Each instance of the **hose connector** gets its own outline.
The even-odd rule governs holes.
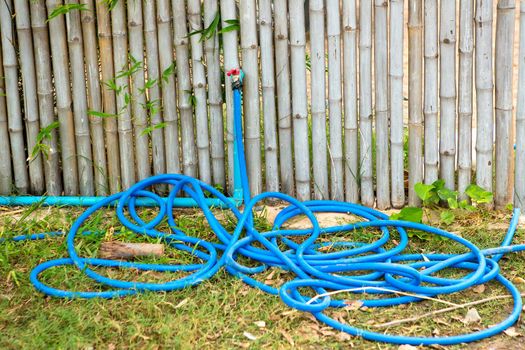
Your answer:
[[[243,80],[244,76],[244,73],[241,68],[235,68],[230,70],[225,74],[231,78],[232,82],[232,89],[241,89],[242,87]]]

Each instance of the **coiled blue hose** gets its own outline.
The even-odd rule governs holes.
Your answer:
[[[126,191],[105,198],[89,208],[75,221],[66,237],[69,257],[45,262],[34,268],[30,275],[30,280],[38,290],[50,296],[66,298],[113,298],[149,291],[171,291],[194,285],[212,277],[222,267],[251,286],[281,297],[286,304],[301,311],[310,312],[320,321],[338,330],[370,340],[400,344],[425,345],[435,344],[448,345],[475,341],[500,333],[518,320],[522,307],[522,300],[517,288],[500,274],[498,263],[503,254],[525,250],[525,245],[511,245],[518,222],[519,210],[515,210],[506,235],[500,247],[482,250],[466,239],[440,229],[417,223],[391,220],[383,213],[356,204],[333,201],[313,201],[301,202],[286,194],[269,192],[251,198],[246,173],[242,136],[240,77],[237,77],[234,92],[235,135],[245,206],[243,213],[229,199],[212,187],[194,178],[176,174],[154,176],[139,182]],[[510,292],[514,301],[513,310],[507,318],[498,324],[477,332],[449,337],[411,337],[372,332],[339,322],[326,314],[326,309],[346,306],[345,301],[326,295],[314,300],[302,294],[300,288],[312,288],[319,295],[331,291],[344,291],[350,289],[355,293],[383,294],[384,298],[362,299],[363,305],[369,307],[385,307],[419,301],[423,298],[458,292],[492,280],[499,282]],[[152,264],[80,257],[75,248],[75,239],[78,234],[89,234],[81,230],[83,223],[98,210],[115,204],[117,217],[125,227],[139,235],[160,238],[172,247],[193,255],[202,260],[200,264],[178,265]],[[177,227],[173,215],[173,201],[179,194],[184,194],[198,204],[220,243],[208,241],[187,235]],[[40,281],[39,276],[45,270],[64,265],[73,265],[92,279],[112,289],[105,291],[70,291],[51,287]],[[405,229],[418,230],[447,238],[464,246],[469,252],[464,254],[402,254],[410,241]],[[93,270],[92,266],[127,268],[164,272],[183,271],[189,273],[184,277],[164,283],[129,282],[106,277]],[[256,204],[266,199],[279,199],[290,204],[276,216],[272,231],[258,232],[253,224],[252,210]],[[326,243],[318,239],[334,233],[357,230],[376,227],[382,234],[372,243],[342,241]],[[214,196],[239,220],[232,234],[225,229],[213,214],[206,200],[205,191]],[[264,271],[269,267],[277,267],[295,274],[295,279],[276,288],[257,280],[255,275]],[[349,213],[362,218],[361,222],[321,228],[314,214],[320,212]],[[138,197],[157,203],[158,215],[146,223],[136,211]],[[305,215],[311,223],[311,229],[282,229],[285,222],[299,215]],[[447,268],[467,270],[466,275],[457,279],[438,277],[436,273]],[[167,184],[172,186],[167,201],[147,189],[152,185]],[[43,238],[61,234],[53,233],[13,237],[14,241]],[[166,217],[171,230],[168,234],[156,229]],[[394,231],[400,237],[394,248],[386,248]],[[248,258],[256,267],[245,266],[239,261],[239,257]],[[328,245],[339,248],[334,252],[323,252]],[[410,293],[415,296],[400,296],[396,292]]]

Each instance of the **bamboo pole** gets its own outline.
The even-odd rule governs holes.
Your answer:
[[[258,67],[258,50],[256,20],[256,4],[255,0],[247,0],[239,2],[240,24],[240,37],[242,64],[245,75],[243,101],[244,101],[245,143],[246,155],[251,194],[256,195],[262,191],[262,180],[260,136],[259,80]],[[302,58],[304,62],[304,53]]]
[[[391,198],[393,207],[400,208],[405,205],[404,168],[404,152],[403,107],[403,75],[404,29],[404,2],[401,0],[392,0],[390,3],[390,48],[389,52],[390,64],[390,87],[389,91],[390,103],[390,124],[391,138],[390,142],[391,148],[391,164],[392,194]]]
[[[455,168],[456,146],[456,101],[457,95],[456,84],[456,0],[442,0],[440,11],[440,114],[440,176],[445,182],[445,186],[450,189],[455,189]]]
[[[192,76],[193,92],[195,104],[196,128],[196,142],[198,151],[199,173],[200,180],[210,184],[212,180],[212,171],[210,165],[210,154],[207,106],[206,81],[206,75],[203,63],[204,57],[201,35],[192,35],[190,39],[191,46]],[[200,0],[188,0],[188,20],[190,33],[202,30],[201,8],[201,4]]]
[[[151,176],[151,167],[149,149],[149,133],[147,132],[148,120],[146,102],[146,96],[144,91],[145,85],[144,54],[143,17],[143,10],[142,1],[128,1],[127,6],[128,24],[129,54],[132,61],[130,65],[132,71],[131,78],[131,108],[134,132],[134,136],[136,160],[136,171],[138,179],[141,180]]]
[[[97,47],[97,41],[95,25],[96,18],[93,0],[80,0],[87,10],[81,11],[82,34],[83,38],[86,68],[86,77],[88,93],[88,106],[89,110],[98,112],[102,111],[101,85],[100,82],[99,65]],[[92,143],[95,190],[96,195],[108,195],[108,186],[106,156],[104,137],[103,119],[95,115],[89,115],[90,129]]]
[[[438,60],[439,56],[438,49],[438,0],[426,0],[424,4],[424,107],[424,180],[426,184],[431,184],[438,179],[439,146],[438,141],[438,83],[439,79],[438,72]],[[409,187],[409,192],[413,190]]]
[[[237,30],[233,30],[222,33],[223,45],[225,79],[226,124],[226,134],[228,166],[228,180],[227,185],[229,194],[233,192],[234,184],[233,185],[234,161],[234,149],[233,144],[234,140],[233,135],[233,93],[230,78],[225,74],[230,70],[239,67],[238,54],[238,34]],[[237,18],[236,11],[236,4],[234,0],[220,0],[220,6],[222,25],[223,28],[227,27],[231,25],[227,21],[235,20]]]
[[[475,13],[475,70],[476,92],[477,116],[476,159],[476,181],[478,185],[488,191],[492,192],[493,133],[494,126],[493,89],[492,41],[493,3],[490,1],[477,1]]]
[[[50,39],[54,84],[56,100],[56,108],[58,116],[59,126],[59,133],[61,149],[62,171],[65,195],[79,195],[77,156],[75,140],[75,127],[73,117],[69,72],[69,60],[66,37],[64,16],[61,15],[48,22]],[[47,12],[50,13],[58,6],[63,4],[61,0],[49,0],[46,2],[47,8]]]
[[[41,152],[35,153],[33,151],[37,145],[38,136],[40,129],[38,104],[34,58],[34,54],[30,21],[29,6],[27,0],[15,0],[14,5],[17,33],[17,40],[23,93],[24,111],[23,109],[25,123],[28,152],[30,156],[29,161],[29,169],[30,191],[33,194],[42,194],[45,188],[44,181],[44,174],[42,164],[42,156]]]
[[[117,89],[116,98],[118,130],[120,151],[121,179],[123,189],[127,189],[135,183],[135,168],[133,144],[133,135],[130,105],[130,91],[128,73],[129,69],[125,6],[124,1],[118,1],[110,12],[113,42],[113,54],[115,77],[114,81]]]
[[[372,115],[372,73],[371,69],[372,63],[372,0],[363,0],[360,4],[359,55],[359,117],[360,149],[360,169],[361,191],[361,203],[367,206],[374,206],[373,174],[373,162]]]
[[[420,201],[414,190],[415,184],[423,181],[423,158],[421,152],[423,144],[423,120],[422,116],[423,106],[422,93],[423,89],[422,82],[422,55],[423,51],[422,14],[422,2],[417,0],[409,0],[408,26],[409,72],[409,156],[409,205],[413,206],[419,205]]]
[[[107,154],[108,174],[109,190],[111,194],[120,191],[121,178],[120,177],[120,157],[117,120],[116,115],[116,95],[114,90],[107,86],[114,76],[113,53],[112,34],[109,10],[105,2],[100,1],[96,1],[96,12],[98,39],[100,58],[100,76],[103,84],[101,92],[102,102],[102,111],[110,116],[103,119],[103,124],[105,137]]]
[[[314,190],[314,199],[329,199],[328,174],[327,151],[326,118],[326,76],[325,29],[324,17],[325,9],[323,0],[309,0],[309,20],[310,26],[313,30],[310,31],[310,48],[311,82],[311,108],[312,130],[312,159]]]
[[[459,60],[458,105],[458,175],[458,190],[462,199],[466,199],[464,192],[470,184],[472,180],[472,130],[473,84],[473,59],[474,39],[473,32],[474,28],[473,23],[473,0],[461,0],[460,5],[459,38]]]
[[[516,139],[515,182],[514,205],[522,210],[525,209],[525,176],[522,175],[525,174],[525,0],[521,0],[520,3],[519,48],[519,60],[518,91],[517,100],[516,123]]]
[[[279,177],[277,135],[276,117],[275,96],[275,79],[274,58],[273,35],[272,8],[272,2],[269,0],[259,0],[259,15],[261,54],[261,81],[263,101],[265,159],[266,191],[279,192]]]
[[[149,106],[150,125],[161,125],[163,119],[162,116],[160,97],[159,49],[157,38],[156,9],[155,0],[144,0],[144,32],[146,47],[146,61],[148,81],[147,79],[148,87],[147,102]],[[166,170],[166,164],[164,152],[164,133],[162,128],[154,128],[151,132],[151,146],[153,169],[153,175],[165,174]],[[156,189],[162,192],[165,186],[160,185]],[[182,110],[181,112],[181,122],[182,120]]]
[[[329,153],[331,168],[331,198],[335,200],[344,200],[344,185],[342,129],[342,90],[341,67],[341,29],[340,0],[327,0],[327,31],[328,53],[328,84],[330,140],[329,147]]]
[[[219,49],[218,33],[216,30],[213,35],[205,40],[205,52],[206,60],[209,110],[210,140],[211,160],[213,184],[221,187],[225,187],[225,171],[224,134],[223,111]],[[219,12],[217,0],[204,0],[204,27],[207,28],[211,26],[213,22],[219,14]]]
[[[93,165],[88,114],[86,88],[86,81],[84,63],[84,56],[82,32],[79,11],[69,11],[66,15],[66,24],[68,45],[70,60],[71,78],[73,105],[73,113],[75,125],[75,138],[77,150],[77,159],[78,165],[80,194],[84,196],[90,196],[94,195],[93,171]],[[65,4],[78,4],[78,0],[67,0]]]
[[[388,98],[388,37],[387,28],[388,24],[387,19],[388,13],[387,2],[383,0],[375,0],[374,35],[375,93],[376,138],[376,168],[377,190],[377,205],[379,209],[385,209],[390,207],[390,177],[388,137],[389,131],[388,126],[390,116]]]
[[[275,50],[275,65],[277,89],[277,111],[279,134],[279,151],[280,163],[281,185],[281,191],[290,195],[294,195],[294,172],[292,150],[293,152],[292,139],[292,122],[290,90],[290,68],[288,38],[288,23],[287,18],[288,12],[286,0],[274,0],[274,16],[275,26],[274,30]]]
[[[0,193],[3,195],[7,195],[11,193],[13,180],[11,158],[11,153],[9,141],[9,127],[7,111],[5,83],[2,54],[2,41],[0,36],[0,147],[5,151],[0,153]],[[0,35],[2,35],[1,31]]]
[[[180,113],[181,127],[182,153],[183,170],[185,175],[196,177],[198,163],[195,145],[195,141],[193,119],[193,110],[191,102],[192,91],[190,68],[189,64],[188,37],[186,14],[186,8],[184,0],[174,0],[172,3],[173,7],[174,27],[174,44],[176,55],[177,69],[178,105]]]
[[[343,72],[344,94],[344,130],[345,184],[345,197],[347,202],[358,202],[359,198],[358,170],[358,129],[357,106],[357,9],[355,0],[343,0],[343,15],[342,19],[343,27]]]
[[[495,51],[495,99],[496,127],[496,141],[495,154],[496,170],[495,205],[501,209],[511,202],[512,194],[509,190],[512,175],[511,166],[511,159],[513,152],[513,144],[514,142],[512,133],[513,111],[513,70],[515,19],[515,0],[499,0],[497,7],[496,42]]]

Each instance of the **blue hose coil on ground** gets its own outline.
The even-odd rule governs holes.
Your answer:
[[[320,321],[341,331],[370,340],[400,344],[425,345],[435,344],[448,345],[475,341],[500,333],[518,320],[522,307],[522,300],[518,289],[500,274],[498,263],[503,254],[525,250],[525,245],[510,245],[518,224],[519,210],[515,210],[508,231],[500,247],[482,250],[467,240],[451,233],[422,224],[391,220],[381,212],[355,204],[335,201],[312,201],[302,202],[282,193],[268,192],[250,198],[242,141],[241,100],[240,83],[234,86],[235,135],[245,206],[243,213],[220,192],[199,180],[183,175],[171,174],[154,176],[139,182],[126,191],[105,198],[88,209],[75,221],[66,237],[69,257],[45,262],[34,268],[30,275],[31,281],[38,290],[50,296],[66,298],[113,298],[150,291],[170,291],[192,286],[212,277],[222,267],[251,286],[281,297],[286,304],[301,311],[310,312]],[[385,307],[419,301],[424,297],[454,293],[492,280],[501,284],[512,294],[514,305],[511,314],[501,323],[474,333],[444,337],[411,337],[378,333],[341,323],[325,314],[326,309],[346,306],[344,301],[324,294],[330,291],[351,290],[356,293],[383,294],[386,298],[362,299],[363,305],[369,307]],[[82,225],[94,212],[111,204],[116,205],[117,216],[123,225],[137,234],[161,239],[172,247],[192,254],[202,260],[202,264],[180,265],[151,264],[79,257],[74,244],[77,234],[89,234],[81,231]],[[219,242],[211,242],[187,235],[177,228],[173,215],[173,201],[181,193],[197,202]],[[72,264],[92,279],[113,289],[105,291],[68,291],[47,286],[39,280],[39,275],[46,269]],[[402,254],[409,241],[406,229],[423,231],[450,239],[464,246],[470,252],[463,254]],[[184,271],[190,273],[184,277],[164,283],[129,282],[106,277],[93,270],[91,266],[129,268],[167,272]],[[271,232],[259,232],[254,228],[252,213],[254,206],[265,199],[279,199],[290,204],[277,215]],[[379,229],[381,234],[375,242],[318,242],[320,236],[370,227]],[[228,232],[214,216],[206,200],[205,191],[224,203],[237,219],[238,223],[233,233]],[[255,275],[269,267],[279,267],[294,274],[297,278],[284,284],[278,289],[257,280]],[[321,228],[314,214],[320,212],[350,213],[364,220],[360,222],[325,228]],[[157,203],[158,215],[147,223],[136,212],[136,198],[146,198]],[[299,215],[305,215],[311,223],[311,229],[282,229],[287,221]],[[435,273],[451,267],[469,271],[466,275],[457,279],[438,277]],[[160,183],[172,185],[167,201],[147,189]],[[14,241],[43,238],[61,234],[55,233],[13,237]],[[300,288],[310,287],[321,297],[312,299],[300,293]],[[172,231],[168,233],[155,230],[165,217]],[[385,248],[395,230],[399,237],[397,245],[389,250]],[[237,259],[242,256],[258,263],[256,267],[245,266]],[[322,252],[328,244],[341,248],[334,252]],[[368,271],[367,274],[344,274],[352,271]],[[410,293],[415,296],[399,296],[396,292]],[[301,237],[300,243],[294,242],[293,237]]]

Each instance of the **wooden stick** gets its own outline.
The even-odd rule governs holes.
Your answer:
[[[329,153],[331,168],[330,179],[331,177],[331,199],[340,201],[344,200],[344,185],[342,129],[342,90],[341,67],[341,37],[340,0],[327,0],[327,31],[328,53],[328,87],[330,136],[329,149]]]
[[[458,127],[458,190],[461,199],[466,199],[465,190],[472,182],[472,129],[473,85],[473,55],[474,43],[473,0],[461,0],[460,5],[459,36],[459,51],[458,116],[459,120]]]
[[[38,146],[37,143],[38,135],[40,130],[38,101],[36,79],[33,44],[30,21],[29,6],[27,0],[14,0],[14,6],[17,32],[18,46],[24,103],[24,116],[26,127],[27,146],[29,155],[29,168],[30,190],[32,194],[42,194],[45,188],[44,181],[44,174],[42,164],[42,152],[39,152],[34,155],[30,153]]]
[[[11,12],[13,9],[12,0],[0,1],[0,32],[2,44],[3,61],[5,88],[7,111],[7,116],[9,131],[9,138],[11,145],[12,156],[15,185],[15,190],[20,193],[26,193],[29,189],[29,180],[26,165],[26,159],[24,139],[24,134],[18,86],[18,63],[15,45]]]
[[[107,86],[114,76],[112,34],[109,10],[106,3],[101,1],[96,1],[96,11],[99,51],[100,53],[100,68],[102,84],[102,111],[110,116],[104,118],[103,125],[104,129],[107,153],[108,175],[109,189],[110,193],[115,193],[121,190],[119,145],[118,134],[116,103],[115,91]]]
[[[87,110],[86,79],[85,75],[83,42],[80,18],[80,11],[69,11],[66,15],[66,24],[68,45],[70,60],[70,66],[73,106],[73,113],[75,125],[75,136],[79,177],[79,184],[80,194],[84,196],[94,196],[93,169],[93,162],[91,146],[91,140]],[[78,0],[66,0],[66,4],[78,4]]]
[[[244,0],[239,3],[240,23],[240,39],[242,64],[245,75],[244,83],[243,100],[245,144],[246,156],[251,194],[254,195],[259,194],[262,190],[262,178],[260,137],[260,112],[258,55],[256,4],[255,0]]]
[[[375,88],[375,98],[376,136],[376,154],[377,208],[382,209],[390,208],[390,177],[389,154],[389,121],[390,117],[388,95],[388,35],[387,30],[388,24],[387,19],[388,13],[387,6],[387,2],[383,0],[375,0],[374,35],[374,40]]]
[[[499,0],[497,7],[496,41],[495,52],[495,92],[496,134],[495,160],[496,164],[496,183],[494,199],[496,207],[503,208],[512,201],[511,192],[509,192],[509,186],[512,177],[511,162],[514,141],[512,135],[513,111],[513,74],[514,40],[516,9],[515,0]]]
[[[290,195],[294,195],[294,189],[295,181],[292,151],[293,151],[292,140],[292,122],[290,88],[290,68],[288,38],[288,22],[287,17],[288,15],[287,0],[274,0],[274,17],[275,25],[274,29],[275,51],[275,65],[277,90],[277,111],[279,135],[279,151],[280,163],[281,185],[281,191]]]
[[[229,194],[233,192],[233,175],[234,171],[233,167],[234,163],[233,130],[233,93],[230,78],[225,74],[230,70],[239,67],[238,54],[238,32],[235,30],[222,33],[223,45],[225,79],[226,124],[226,134],[228,166],[228,181],[227,185]],[[221,19],[223,28],[230,26],[230,25],[227,21],[236,19],[236,4],[234,0],[222,0],[220,3]]]
[[[315,29],[310,32],[310,67],[312,84],[310,89],[311,97],[312,140],[312,149],[316,151],[312,153],[313,180],[314,186],[313,190],[315,199],[329,199],[328,176],[327,149],[326,120],[326,62],[325,39],[325,29],[324,15],[325,9],[323,0],[309,0],[309,17],[310,27]]]
[[[440,178],[445,181],[445,186],[451,190],[455,190],[455,167],[456,145],[456,123],[457,119],[456,112],[456,13],[456,0],[442,0],[440,12],[440,106],[441,113],[440,124]]]
[[[53,71],[54,84],[56,100],[56,106],[59,124],[59,133],[61,148],[62,173],[64,186],[64,195],[79,195],[78,178],[78,169],[76,156],[75,127],[73,117],[69,72],[69,57],[67,47],[67,41],[65,29],[65,21],[63,15],[59,15],[48,22],[49,28],[50,41]],[[47,8],[47,12],[50,13],[58,6],[63,5],[62,0],[51,0],[46,2]]]
[[[205,47],[206,65],[207,71],[206,75],[208,87],[208,93],[210,136],[210,147],[213,185],[225,186],[225,169],[224,134],[223,109],[219,49],[218,30],[213,35],[205,40]],[[219,14],[218,5],[217,0],[204,0],[204,27],[208,28]]]
[[[438,49],[438,4],[437,0],[426,0],[424,3],[424,70],[425,74],[424,83],[424,163],[424,180],[426,184],[431,184],[438,179],[439,146],[438,141],[438,83],[439,79],[438,72],[438,60],[439,56]],[[412,188],[409,188],[409,194],[411,191],[413,200],[418,200]]]
[[[97,47],[97,41],[95,25],[96,18],[93,0],[81,0],[81,4],[85,5],[86,10],[81,11],[82,34],[83,38],[86,68],[86,74],[88,97],[88,109],[92,111],[102,112],[102,107],[101,88]],[[93,115],[89,115],[90,127],[93,155],[94,181],[95,193],[100,196],[108,194],[109,190],[108,186],[105,142],[104,137],[103,118]]]
[[[193,119],[193,108],[191,103],[192,91],[190,68],[189,62],[188,35],[185,4],[184,0],[176,0],[172,1],[174,21],[174,45],[176,54],[177,68],[178,98],[181,123],[182,157],[184,175],[185,174],[189,176],[196,177],[198,163],[194,135],[195,131]]]
[[[5,151],[0,153],[0,193],[3,195],[7,195],[11,193],[13,180],[11,158],[11,153],[9,141],[9,125],[7,112],[5,83],[3,78],[0,78],[0,147]],[[0,38],[0,77],[4,77],[2,53],[2,41]]]
[[[130,69],[132,69],[131,82],[131,110],[133,118],[134,138],[136,157],[136,172],[139,181],[151,176],[150,149],[150,138],[146,128],[148,127],[146,100],[145,87],[144,54],[143,19],[143,12],[142,1],[127,2],[127,15],[129,47],[129,53],[131,61]],[[139,65],[138,68],[133,66]]]
[[[99,257],[103,259],[120,260],[127,260],[139,257],[152,256],[160,257],[164,255],[164,244],[134,243],[129,243],[114,241],[102,242],[99,251]]]
[[[373,159],[372,116],[372,72],[371,68],[372,64],[372,0],[363,0],[360,4],[360,13],[359,52],[360,56],[359,63],[359,122],[360,144],[360,172],[359,172],[361,183],[361,202],[367,206],[374,206],[373,177]]]
[[[476,181],[479,186],[492,193],[493,133],[494,128],[493,87],[492,43],[493,29],[493,3],[486,1],[476,1],[475,20],[475,40],[476,44],[475,51],[475,70],[476,92],[477,116],[476,159]]]
[[[358,150],[358,129],[357,106],[357,9],[355,0],[343,0],[343,72],[344,94],[344,142],[345,152],[345,194],[346,201],[355,203],[359,201],[358,165],[359,161]]]
[[[523,210],[525,209],[525,175],[525,151],[525,122],[525,0],[520,0],[520,8],[519,57],[518,93],[517,98],[516,125],[516,156],[514,205]]]
[[[400,208],[405,205],[404,166],[404,124],[403,119],[404,113],[403,102],[404,98],[403,91],[403,87],[404,27],[404,2],[401,0],[392,0],[390,3],[390,48],[389,52],[390,64],[390,88],[389,92],[390,102],[390,129],[391,165],[392,191],[391,198],[393,207]]]
[[[276,113],[275,100],[275,78],[273,37],[272,4],[270,0],[259,0],[259,21],[261,49],[261,83],[263,98],[264,136],[266,183],[266,191],[279,191],[278,143],[277,138]]]
[[[409,70],[409,170],[409,196],[408,203],[412,206],[416,206],[420,204],[420,200],[414,190],[415,184],[423,181],[423,158],[421,152],[423,144],[423,119],[422,112],[423,108],[422,93],[423,89],[422,82],[422,52],[423,48],[422,17],[422,2],[417,0],[409,0],[408,28]]]

